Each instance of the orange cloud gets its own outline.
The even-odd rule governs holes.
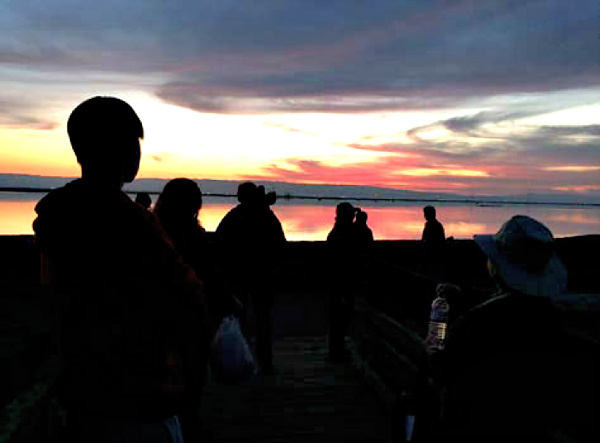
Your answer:
[[[550,171],[554,171],[577,172],[581,172],[600,171],[600,166],[558,166],[554,167],[549,167],[543,168],[543,170]]]
[[[490,175],[484,171],[473,170],[459,169],[455,170],[449,169],[438,169],[420,168],[415,169],[407,169],[398,172],[402,175],[415,176],[438,176],[436,175],[471,177],[486,177]]]
[[[592,191],[600,191],[600,185],[568,185],[566,186],[561,186],[550,188],[553,190],[567,192],[585,193]]]

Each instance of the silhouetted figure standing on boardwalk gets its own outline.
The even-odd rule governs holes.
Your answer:
[[[194,181],[186,178],[177,178],[168,182],[165,186],[157,201],[154,211],[166,232],[172,241],[175,248],[183,257],[186,263],[192,266],[199,277],[203,278],[207,268],[206,261],[208,260],[206,234],[205,230],[198,221],[198,215],[202,206],[202,194],[200,189]]]
[[[182,436],[177,416],[182,419],[184,432],[191,434],[197,416],[200,396],[200,370],[207,360],[208,344],[217,325],[216,321],[209,318],[201,283],[175,250],[154,214],[135,203],[122,191],[123,184],[133,181],[138,171],[141,153],[140,140],[143,136],[143,126],[134,110],[122,100],[110,97],[95,97],[81,103],[72,113],[67,124],[68,134],[83,177],[47,194],[36,206],[38,216],[33,225],[42,254],[42,281],[51,285],[56,290],[61,318],[60,345],[61,371],[58,387],[59,400],[66,413],[65,442],[178,442]]]
[[[329,354],[332,359],[342,359],[346,357],[344,342],[349,326],[354,308],[355,297],[360,285],[360,278],[363,249],[362,242],[359,238],[357,226],[354,221],[355,215],[359,210],[346,201],[337,205],[335,223],[327,238],[329,256],[331,263],[330,275],[331,293],[329,307]]]
[[[249,304],[252,303],[255,318],[257,359],[264,373],[272,372],[273,368],[272,342],[273,328],[272,312],[274,301],[272,286],[273,271],[276,264],[280,262],[286,240],[281,224],[269,206],[275,202],[275,193],[265,194],[263,187],[257,187],[253,182],[244,182],[238,188],[238,205],[228,212],[218,225],[216,235],[223,248],[223,260],[231,277],[233,289],[243,304],[244,311],[241,320],[242,328],[247,332],[246,320]]]
[[[374,239],[372,231],[367,225],[368,215],[365,211],[357,208],[354,224],[354,228],[358,242],[361,247],[366,248],[372,243]]]
[[[446,239],[443,225],[436,219],[436,209],[432,206],[428,205],[423,208],[424,217],[426,221],[422,235],[421,246],[422,244],[422,257],[421,270],[425,273],[437,277],[442,277],[444,272],[446,248]]]
[[[370,251],[374,241],[373,231],[367,226],[368,214],[364,211],[357,208],[354,224],[354,228],[356,239],[356,250],[354,254],[356,265],[357,293],[368,294],[369,290],[368,285],[368,266]]]
[[[223,317],[230,314],[234,308],[233,297],[226,296],[222,283],[223,279],[216,258],[216,249],[213,241],[209,240],[209,235],[199,222],[198,217],[203,204],[201,191],[198,185],[193,180],[185,178],[177,178],[168,182],[165,186],[157,201],[154,212],[171,240],[177,252],[181,254],[185,262],[193,268],[197,276],[202,280],[207,297],[211,303],[211,312],[214,318]]]

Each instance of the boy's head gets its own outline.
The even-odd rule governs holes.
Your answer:
[[[88,174],[109,179],[119,179],[123,183],[132,182],[138,172],[141,153],[140,148],[140,141],[143,137],[143,127],[139,118],[131,106],[118,98],[96,96],[81,103],[72,112],[67,123],[67,130],[73,150],[81,167],[84,175]]]

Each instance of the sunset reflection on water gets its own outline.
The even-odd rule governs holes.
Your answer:
[[[560,237],[600,233],[600,207],[572,207],[541,205],[525,206],[521,205],[483,206],[444,203],[436,205],[439,220],[444,224],[446,235],[459,239],[471,238],[476,234],[489,234],[497,232],[503,222],[516,214],[528,215],[539,220],[550,228],[556,237]],[[275,204],[272,208],[281,221],[288,240],[305,241],[325,240],[334,223],[336,202],[332,201],[325,204],[311,204],[283,202]],[[378,205],[371,202],[355,203],[369,214],[368,223],[372,230],[376,239],[386,240],[401,239],[420,239],[423,227],[422,208],[426,203],[412,203],[402,206]],[[0,197],[0,235],[33,234],[31,224],[35,217],[34,206],[43,195],[32,194],[22,195],[3,193]],[[201,223],[209,231],[213,231],[223,217],[235,204],[234,200],[216,202],[206,198],[200,214]]]

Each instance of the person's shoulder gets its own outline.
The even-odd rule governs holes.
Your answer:
[[[337,241],[340,237],[340,230],[339,226],[335,225],[333,227],[328,234],[327,239],[327,241],[333,242],[331,241]]]
[[[129,198],[124,192],[120,192],[119,194],[114,196],[111,200],[113,201],[115,208],[119,206],[119,210],[123,212],[123,216],[130,222],[146,224],[154,224],[159,223],[159,219],[155,213],[146,209]]]
[[[552,301],[547,297],[534,296],[521,294],[501,293],[492,297],[488,300],[474,307],[462,317],[466,319],[481,317],[483,318],[494,317],[499,315],[510,314],[513,318],[518,315],[521,315],[532,312],[548,311],[553,309]]]
[[[468,311],[449,328],[447,341],[466,340],[474,341],[477,336],[509,336],[520,337],[533,334],[538,335],[560,327],[561,319],[561,312],[548,297],[532,296],[520,294],[512,294],[504,293],[493,297],[489,300],[478,305]]]
[[[227,212],[223,218],[223,220],[231,221],[238,220],[242,219],[245,216],[246,208],[240,204],[238,204],[232,208]]]
[[[240,205],[237,205],[229,210],[223,217],[217,226],[216,231],[220,232],[223,230],[228,228],[230,224],[234,223],[238,219],[240,215]]]
[[[57,206],[61,206],[65,204],[70,204],[73,200],[78,199],[85,193],[81,179],[77,179],[68,183],[61,187],[52,190],[41,199],[35,206],[35,210],[38,214],[45,211],[53,209]]]

